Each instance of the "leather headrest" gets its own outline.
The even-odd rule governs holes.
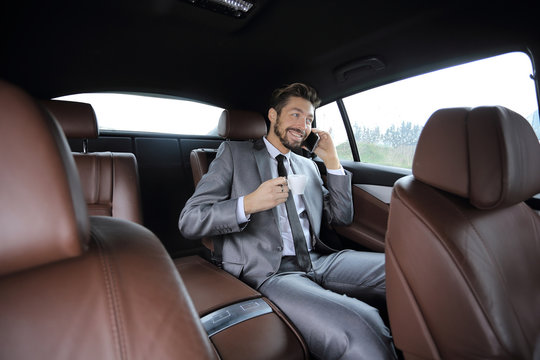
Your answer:
[[[42,103],[58,122],[61,126],[67,138],[74,139],[89,139],[98,137],[99,133],[96,115],[93,108],[90,104],[78,102],[59,100],[44,100]]]
[[[218,133],[221,137],[232,140],[242,140],[257,139],[265,135],[267,130],[265,120],[259,113],[241,110],[224,110],[220,117],[218,127]]]
[[[64,136],[56,122],[32,99],[21,90],[0,80],[0,162],[2,169],[0,173],[0,260],[0,275],[3,275],[80,255],[86,247],[89,235],[89,222],[85,203],[75,165]]]
[[[480,209],[487,209],[519,203],[540,192],[540,144],[530,124],[520,115],[504,107],[493,106],[490,107],[441,109],[435,112],[427,122],[419,139],[413,163],[413,175],[419,180],[435,187],[468,199],[473,206]]]

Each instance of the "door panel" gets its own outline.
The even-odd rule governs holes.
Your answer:
[[[353,175],[353,184],[367,184],[388,186],[392,187],[396,180],[404,176],[412,174],[411,170],[393,167],[374,164],[350,161],[341,161],[344,168],[350,171]]]
[[[386,232],[390,199],[393,185],[397,179],[410,174],[410,170],[351,161],[342,161],[342,166],[353,174],[352,186],[354,209],[354,216],[352,224],[348,226],[334,226],[334,231],[343,238],[349,240],[343,242],[346,246],[368,251],[384,252],[384,241]],[[317,161],[322,173],[324,168],[321,162]]]
[[[352,188],[353,193],[354,215],[353,223],[348,226],[343,226],[335,227],[336,232],[340,235],[345,237],[362,247],[377,252],[384,252],[384,241],[386,230],[388,217],[389,205],[392,187],[376,185],[354,184]]]

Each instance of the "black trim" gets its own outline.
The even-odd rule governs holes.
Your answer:
[[[346,130],[354,161],[359,162],[361,161],[356,142],[350,121],[344,104],[342,99],[338,99],[336,102],[341,115]]]

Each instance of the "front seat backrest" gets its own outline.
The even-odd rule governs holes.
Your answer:
[[[99,132],[95,112],[90,104],[77,102],[57,100],[48,100],[41,102],[59,123],[68,139],[83,139],[83,153],[73,153],[80,177],[86,203],[90,215],[110,216],[131,221],[142,224],[142,214],[136,157],[131,153],[103,152],[87,152],[87,139],[95,139],[99,137]]]
[[[390,322],[396,345],[408,359],[540,359],[540,216],[523,202],[540,191],[540,144],[529,123],[519,115],[503,107],[479,107],[446,109],[435,112],[426,124],[419,139],[413,163],[413,175],[397,180],[392,195],[386,245],[387,294]]]
[[[27,95],[16,87],[0,81],[0,201],[3,205],[0,210],[0,359],[214,359],[215,355],[173,263],[158,239],[147,229],[132,222],[106,217],[93,217],[89,219],[76,169],[65,139],[57,123]]]

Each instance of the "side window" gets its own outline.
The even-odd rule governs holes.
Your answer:
[[[432,113],[440,108],[459,107],[474,107],[486,105],[502,105],[520,114],[530,121],[540,139],[540,125],[538,115],[538,105],[534,83],[531,77],[533,71],[530,59],[526,54],[515,52],[473,62],[410,78],[356,94],[343,99],[344,104],[353,130],[361,161],[404,168],[411,168],[416,145],[423,126]]]
[[[351,146],[348,139],[343,121],[336,102],[333,102],[320,107],[316,110],[316,128],[326,131],[331,134],[333,140],[337,150],[339,158],[342,160],[353,160],[353,156],[351,150]]]
[[[223,109],[189,100],[152,96],[112,93],[85,93],[60,97],[56,99],[90,103],[93,107],[97,117],[99,129],[109,131],[123,131],[146,132],[174,134],[203,135],[217,135],[217,125]]]

